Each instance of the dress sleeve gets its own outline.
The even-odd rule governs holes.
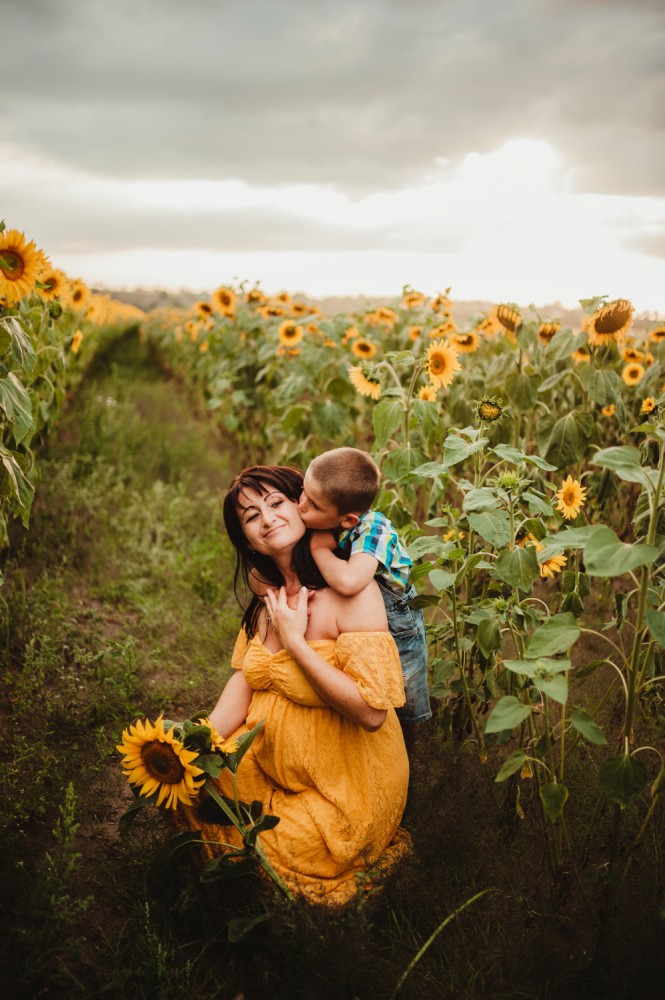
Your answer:
[[[335,653],[336,665],[354,680],[365,702],[372,708],[385,709],[405,705],[405,699],[401,666],[398,651],[393,638],[388,632],[350,632],[341,634],[337,640]]]
[[[249,644],[249,640],[244,629],[241,629],[236,640],[231,659],[231,667],[235,670],[242,670],[244,658]]]

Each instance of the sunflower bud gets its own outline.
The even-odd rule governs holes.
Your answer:
[[[49,314],[51,318],[56,319],[60,318],[63,311],[61,303],[57,301],[52,301],[49,306]]]

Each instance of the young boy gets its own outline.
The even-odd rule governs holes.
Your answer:
[[[298,507],[306,527],[314,529],[311,539],[311,551],[321,573],[330,587],[341,594],[349,596],[359,592],[374,578],[380,587],[386,608],[389,627],[398,648],[404,680],[406,704],[397,710],[409,751],[415,734],[414,724],[431,717],[427,680],[427,645],[422,611],[410,608],[407,602],[415,593],[415,588],[408,583],[412,563],[391,522],[381,513],[370,509],[379,489],[380,469],[367,453],[351,447],[341,447],[322,453],[311,462],[305,474],[303,492]],[[336,547],[349,556],[348,560],[334,555]]]

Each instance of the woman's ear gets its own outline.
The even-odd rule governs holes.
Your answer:
[[[355,513],[349,513],[342,518],[339,526],[347,530],[353,528],[359,523],[360,519],[359,515]]]

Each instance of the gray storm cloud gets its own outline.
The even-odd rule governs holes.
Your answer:
[[[4,139],[57,162],[113,177],[243,179],[251,183],[319,182],[354,193],[394,189],[424,177],[439,157],[455,162],[470,151],[487,152],[514,135],[548,139],[572,168],[576,190],[630,194],[665,194],[665,11],[659,3],[575,0],[449,0],[335,0],[246,0],[242,3],[200,0],[185,4],[164,0],[57,0],[10,0],[4,6],[0,125]]]

